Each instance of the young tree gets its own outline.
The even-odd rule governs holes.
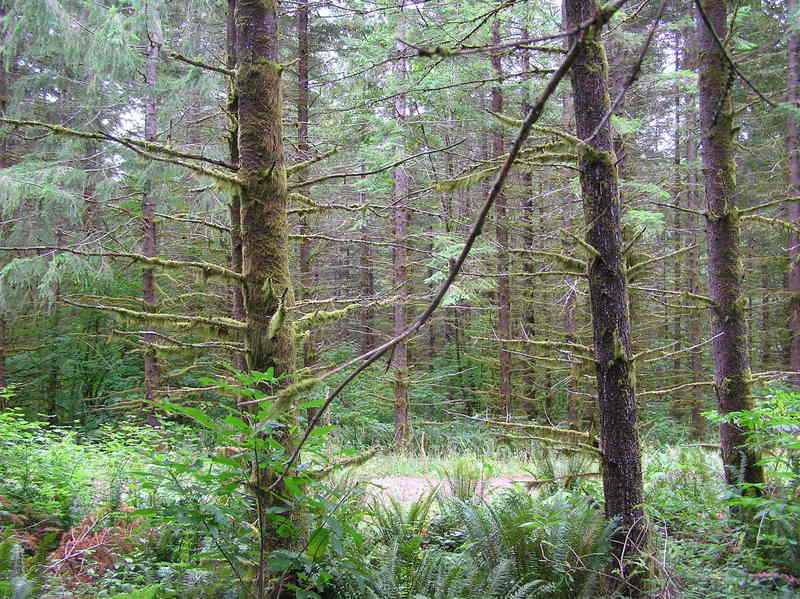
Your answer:
[[[407,167],[403,164],[393,170],[393,207],[392,212],[393,234],[393,282],[397,299],[393,309],[393,329],[395,337],[406,330],[409,292],[408,261],[408,232],[410,221],[408,205],[411,188],[411,177]],[[393,349],[392,364],[394,375],[394,439],[397,448],[404,448],[408,444],[410,433],[409,410],[409,372],[408,345],[406,341],[402,341]],[[401,128],[408,118],[408,100],[401,90],[394,98],[394,117]],[[397,55],[395,63],[395,73],[398,81],[402,86],[408,78],[407,59],[403,57],[402,44],[398,41],[395,47]],[[404,13],[404,0],[401,0],[399,18],[402,31]]]
[[[608,113],[610,109],[606,61],[601,35],[602,23],[593,24],[584,37],[578,28],[600,10],[593,0],[563,0],[566,29],[577,32],[568,36],[568,44],[581,44],[571,72],[577,136],[583,143],[578,149],[581,188],[587,232],[586,243],[592,248],[588,271],[600,422],[602,472],[606,517],[619,520],[619,528],[614,538],[614,552],[623,567],[622,577],[629,578],[634,594],[642,593],[638,586],[642,576],[635,574],[636,564],[646,544],[647,530],[642,506],[643,486],[630,341],[630,326],[622,241],[621,206],[612,133]]]
[[[746,298],[742,293],[743,269],[740,247],[740,224],[736,201],[733,112],[730,94],[731,71],[722,47],[727,31],[727,0],[706,0],[699,4],[696,16],[698,37],[701,150],[706,201],[709,292],[714,303],[712,320],[714,372],[718,409],[722,415],[750,408],[751,377],[748,334],[745,314]],[[730,484],[762,485],[764,481],[763,469],[758,463],[758,456],[746,443],[745,431],[735,423],[723,421],[720,425],[721,448],[726,480]],[[759,486],[742,488],[749,493],[760,493]]]
[[[145,83],[147,87],[147,96],[144,103],[144,139],[148,142],[156,142],[158,138],[158,119],[157,76],[163,38],[160,13],[157,6],[148,6],[147,32],[149,39],[145,71]],[[157,199],[154,192],[152,181],[148,178],[144,183],[142,191],[142,212],[143,230],[142,255],[151,258],[158,256],[157,233],[155,217]],[[152,345],[157,342],[157,337],[151,334],[144,334],[143,339],[146,345],[144,352],[144,397],[149,407],[155,399],[154,392],[159,385],[160,373],[160,365]],[[158,301],[154,268],[143,268],[143,301],[146,310],[156,310]]]
[[[788,0],[787,7],[789,22],[794,24],[789,37],[788,47],[787,100],[789,107],[787,118],[786,140],[789,166],[789,193],[800,198],[800,29],[797,24],[799,14],[797,0]],[[794,228],[789,235],[789,251],[790,333],[791,337],[789,366],[791,370],[800,372],[800,235]],[[788,203],[788,221],[796,227],[800,226],[800,201],[793,201]]]

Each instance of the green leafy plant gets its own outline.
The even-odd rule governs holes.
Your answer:
[[[45,422],[27,420],[18,409],[13,409],[0,414],[0,494],[3,498],[2,510],[9,517],[16,517],[26,521],[47,519],[66,529],[81,518],[93,495],[91,463],[86,458],[90,450],[77,444],[75,431],[51,427]],[[80,454],[84,459],[77,459]]]
[[[746,431],[748,440],[760,453],[768,480],[767,486],[761,490],[761,494],[731,494],[725,504],[752,516],[747,537],[767,564],[796,576],[800,574],[800,502],[797,497],[800,486],[800,441],[797,436],[800,431],[800,393],[776,388],[750,410],[731,413],[724,416],[714,413],[707,414],[714,422],[725,419],[735,423]]]

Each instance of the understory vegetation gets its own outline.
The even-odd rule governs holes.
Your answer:
[[[56,427],[12,409],[0,415],[0,572],[0,598],[76,598],[232,599],[250,597],[260,562],[269,576],[281,580],[287,597],[346,599],[411,598],[417,599],[625,597],[627,591],[610,584],[616,568],[609,561],[609,543],[616,523],[605,520],[597,459],[588,453],[560,451],[533,442],[511,443],[492,428],[463,419],[451,422],[445,435],[432,436],[402,454],[378,445],[365,455],[355,438],[379,442],[390,415],[365,411],[359,419],[349,417],[368,401],[355,389],[347,399],[303,453],[287,504],[303,521],[288,517],[289,507],[277,507],[269,516],[282,534],[306,539],[300,545],[261,556],[251,497],[241,483],[254,459],[268,467],[281,456],[269,453],[273,432],[249,430],[233,411],[162,404],[166,417],[158,428],[120,422],[94,427]],[[744,496],[725,485],[716,446],[662,436],[657,425],[644,438],[645,505],[652,543],[640,566],[646,570],[646,597],[794,597],[800,577],[800,443],[800,395],[775,387],[750,411],[731,416],[750,432],[750,441],[762,452],[768,473],[768,491],[761,497]]]

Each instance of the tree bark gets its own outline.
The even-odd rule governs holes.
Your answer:
[[[300,160],[308,160],[310,151],[309,134],[310,113],[309,108],[309,11],[308,0],[300,0],[297,7],[296,18],[296,27],[298,46],[297,62],[298,76],[298,91],[296,104],[298,121],[298,149]],[[304,300],[312,299],[314,295],[314,275],[312,269],[312,240],[308,237],[310,230],[306,215],[300,217],[300,234],[305,236],[301,239],[299,248],[300,286],[300,295]],[[315,335],[315,331],[312,327],[308,332],[303,345],[303,366],[307,368],[317,362]]]
[[[747,325],[745,314],[746,299],[742,294],[743,268],[741,260],[739,215],[735,203],[733,116],[729,91],[729,66],[701,14],[697,11],[699,63],[699,88],[703,175],[706,199],[709,292],[715,303],[712,325],[716,392],[719,411],[722,415],[751,408],[750,395],[751,379]],[[764,483],[763,469],[755,464],[759,458],[747,445],[744,431],[735,424],[723,422],[720,426],[721,447],[726,480],[731,485],[742,483]],[[727,0],[704,0],[702,5],[719,39],[724,40],[727,34]]]
[[[0,314],[0,389],[5,389],[8,384],[6,370],[7,316],[4,312]],[[5,43],[0,49],[0,116],[6,116],[8,101],[8,74],[5,67],[6,63],[5,48]],[[0,136],[0,169],[7,168],[9,160],[8,157],[7,136],[4,134]],[[6,16],[6,11],[5,2],[0,2],[0,20]],[[6,410],[5,400],[0,396],[0,411]]]
[[[282,105],[281,82],[282,68],[278,61],[279,20],[276,1],[240,1],[236,9],[238,60],[235,83],[238,100],[238,145],[240,158],[243,297],[246,317],[245,341],[248,370],[264,372],[273,368],[275,376],[290,376],[295,370],[295,350],[294,333],[287,313],[294,300],[288,260],[287,177],[281,130]],[[276,472],[254,462],[250,487],[255,496],[259,518],[262,555],[277,549],[286,549],[298,542],[297,535],[282,536],[266,522],[267,509],[277,506],[286,506],[287,489],[283,483],[276,484]],[[274,414],[287,425],[274,438],[289,452],[294,441],[289,432],[296,417],[296,404],[290,396],[275,401]],[[263,596],[265,582],[263,570],[259,577],[259,596]]]
[[[571,70],[577,136],[588,143],[578,154],[585,223],[588,230],[586,240],[598,253],[589,260],[588,272],[600,417],[601,459],[606,517],[618,519],[619,527],[613,538],[612,550],[622,567],[622,575],[631,586],[626,589],[626,594],[640,595],[641,571],[636,565],[646,544],[647,531],[642,506],[642,474],[630,345],[630,326],[627,297],[627,288],[622,251],[621,211],[614,145],[608,120],[600,127],[601,120],[610,108],[605,52],[600,38],[602,26],[595,26],[588,32]],[[565,25],[571,29],[595,15],[599,9],[594,0],[564,0]],[[567,40],[569,44],[576,43],[578,37],[573,34]]]
[[[230,231],[231,251],[230,265],[232,270],[238,273],[242,272],[241,199],[239,190],[232,190],[229,207],[231,230]],[[229,90],[227,100],[227,110],[229,122],[228,131],[228,142],[229,160],[232,165],[238,166],[240,161],[239,153],[238,126],[238,95],[234,85]],[[238,64],[238,37],[235,19],[237,0],[228,0],[228,6],[226,16],[226,40],[227,52],[226,65],[229,70],[234,71]],[[230,289],[231,299],[231,318],[242,322],[246,321],[243,292],[242,286],[238,284],[233,284]],[[238,352],[233,355],[233,364],[235,368],[242,371],[246,369],[246,355]]]
[[[687,266],[689,277],[689,291],[694,294],[702,295],[704,291],[701,284],[700,267],[700,250],[697,229],[696,217],[688,221],[690,232],[688,242],[691,247]],[[697,160],[697,145],[694,136],[690,135],[687,141],[686,159],[687,167],[687,208],[696,211],[701,210],[698,188],[698,181],[696,164]],[[700,310],[694,310],[691,316],[689,331],[689,342],[693,349],[690,356],[692,377],[692,382],[698,382],[703,379],[702,358],[703,349],[697,346],[701,345],[702,326]],[[694,387],[691,392],[691,428],[694,439],[702,440],[705,434],[705,426],[706,420],[702,413],[705,409],[704,393],[701,387]]]
[[[398,336],[405,330],[407,321],[408,285],[408,259],[406,250],[409,224],[408,199],[411,183],[410,175],[406,167],[402,165],[394,169],[392,174],[394,183],[393,196],[393,282],[397,297],[393,311],[393,323],[394,335]],[[399,449],[403,449],[407,446],[410,436],[409,413],[409,380],[408,346],[405,340],[395,346],[392,358],[392,366],[394,374],[394,436],[395,446]],[[406,96],[401,92],[396,97],[394,103],[395,118],[401,127],[406,121],[408,109]],[[397,58],[395,65],[397,80],[403,84],[408,76],[408,66],[405,58]],[[403,49],[398,41],[396,47],[397,56],[402,56]],[[401,5],[401,19],[403,18]]]
[[[372,261],[372,246],[368,242],[370,238],[366,214],[360,236],[364,243],[360,243],[359,267],[360,295],[365,302],[371,301],[375,294],[375,279]],[[360,353],[364,354],[376,345],[377,337],[374,325],[374,309],[370,306],[364,306],[360,312]],[[362,205],[365,200],[364,193],[361,194]]]
[[[790,370],[800,373],[800,235],[793,230],[789,236],[789,280],[790,304]],[[793,196],[800,196],[800,125],[798,117],[790,113],[787,119],[787,130],[786,139],[789,162],[789,193]],[[788,49],[788,91],[787,104],[800,110],[800,34],[796,30],[789,38]],[[800,202],[790,202],[787,207],[788,211],[788,220],[796,226],[800,226]],[[797,15],[798,0],[788,0],[787,7],[789,15]],[[800,381],[800,375],[796,375],[796,380]]]
[[[509,267],[508,249],[509,243],[507,224],[507,202],[505,194],[500,193],[495,200],[497,255],[496,271],[498,276],[497,287],[498,329],[497,333],[500,338],[499,361],[499,406],[501,413],[507,420],[511,419],[512,413],[511,390],[511,355],[506,346],[507,340],[511,338],[510,325],[510,284],[508,275]],[[501,125],[496,124],[492,137],[492,157],[501,156],[505,150]],[[490,107],[495,114],[502,113],[504,101],[502,89],[498,84],[491,89]],[[491,62],[496,77],[502,78],[503,74],[501,57],[500,53],[492,53]],[[492,32],[493,44],[498,45],[500,41],[500,21],[495,19]]]
[[[157,139],[158,110],[157,85],[157,71],[163,39],[160,21],[160,15],[157,9],[152,8],[153,14],[148,20],[149,45],[145,70],[145,82],[148,93],[145,102],[145,140],[154,143]],[[148,421],[152,423],[157,422],[151,407],[155,397],[155,391],[158,387],[161,375],[159,361],[152,345],[159,341],[155,335],[146,334],[142,336],[145,343],[144,358],[144,395],[147,403]],[[157,254],[157,230],[155,218],[156,198],[149,177],[144,183],[142,195],[143,240],[142,245],[142,255],[154,258]],[[155,280],[155,272],[153,268],[145,268],[143,272],[143,300],[147,311],[157,311],[158,296]]]

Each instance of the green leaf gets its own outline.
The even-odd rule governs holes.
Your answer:
[[[213,419],[200,409],[194,407],[164,402],[158,402],[156,405],[168,412],[173,413],[181,414],[192,419],[209,430],[218,430],[219,428]]]

